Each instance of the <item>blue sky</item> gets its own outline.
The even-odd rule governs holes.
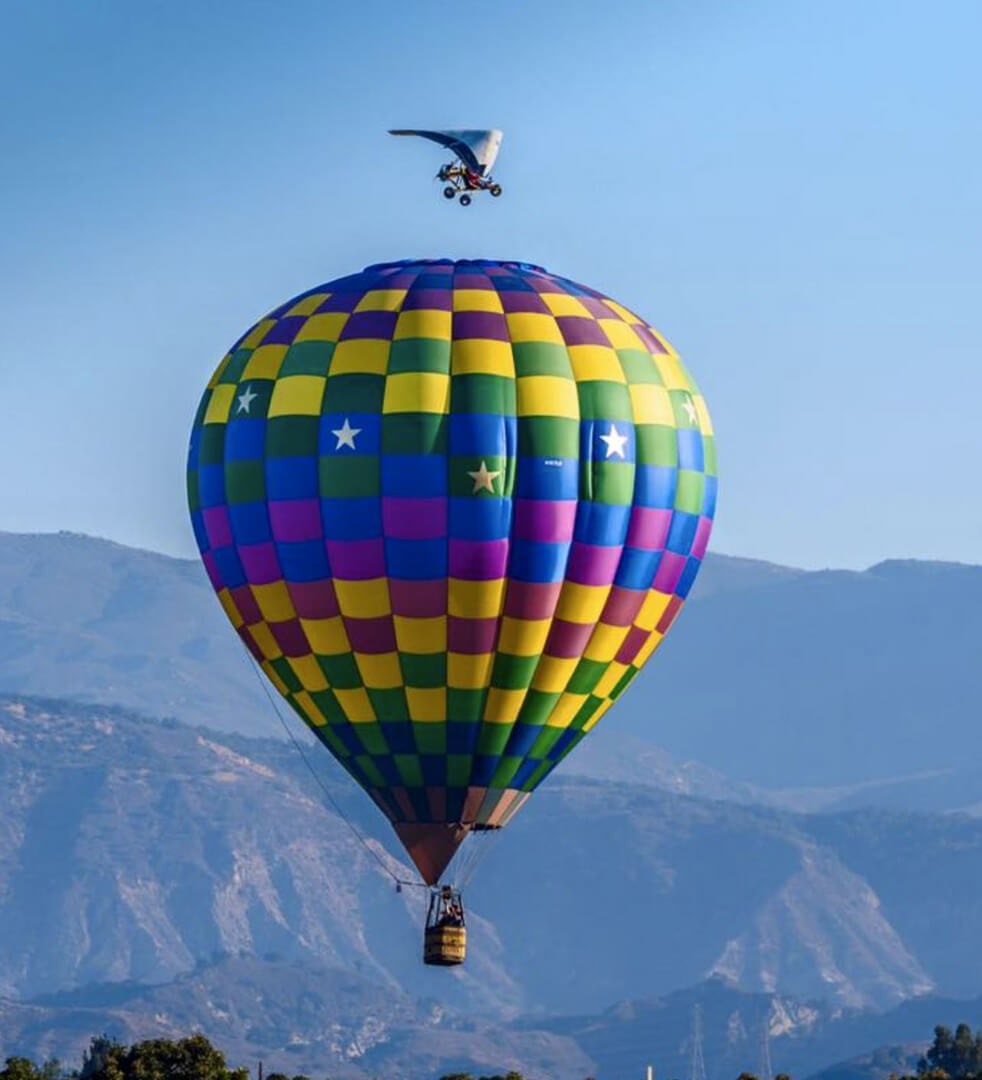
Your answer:
[[[296,292],[374,261],[413,256],[481,256],[531,260],[603,290],[645,314],[683,352],[709,400],[720,440],[721,496],[715,550],[808,566],[863,566],[894,555],[982,562],[980,296],[982,281],[982,83],[977,56],[982,6],[972,0],[940,2],[544,2],[445,3],[171,2],[17,0],[6,6],[0,49],[0,492],[0,529],[75,529],[177,554],[193,553],[182,488],[186,439],[200,389],[230,342],[264,311]],[[461,209],[438,196],[438,149],[385,136],[388,126],[501,126],[506,134],[497,171],[506,195]]]

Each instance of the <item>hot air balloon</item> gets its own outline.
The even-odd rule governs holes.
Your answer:
[[[434,888],[460,844],[473,832],[501,829],[618,698],[667,634],[693,584],[710,537],[717,487],[713,430],[704,400],[676,351],[644,319],[605,295],[528,263],[486,260],[418,260],[381,264],[310,289],[264,316],[233,345],[209,381],[192,428],[188,471],[189,508],[202,559],[222,607],[271,684],[386,815],[426,884]],[[427,962],[453,963],[463,959],[463,913],[454,888],[433,889]]]

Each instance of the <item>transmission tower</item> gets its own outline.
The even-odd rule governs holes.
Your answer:
[[[773,1080],[772,1066],[770,1053],[769,1008],[763,1015],[759,1031],[759,1063],[758,1070],[759,1080]]]
[[[691,1022],[691,1057],[690,1080],[707,1080],[703,1051],[703,1011],[700,1003],[693,1006]]]

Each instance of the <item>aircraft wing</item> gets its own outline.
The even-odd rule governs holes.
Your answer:
[[[393,129],[388,132],[394,135],[410,135],[428,139],[451,150],[464,164],[481,175],[486,175],[492,167],[498,154],[503,133],[496,129],[472,129],[439,131],[410,129]]]

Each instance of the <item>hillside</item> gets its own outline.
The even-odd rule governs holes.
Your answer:
[[[177,1037],[197,1028],[222,1047],[231,1061],[286,1071],[357,1080],[383,1075],[401,1080],[429,1080],[446,1072],[499,1073],[513,1068],[539,1080],[566,1080],[587,1075],[609,1080],[642,1074],[647,1063],[668,1077],[690,1075],[696,1007],[701,1012],[702,1048],[708,1080],[730,1080],[745,1068],[765,1075],[764,1032],[772,1071],[825,1080],[885,1080],[891,1068],[916,1060],[935,1022],[955,1023],[982,1013],[982,1000],[964,1002],[925,997],[880,1014],[841,1009],[784,995],[743,992],[716,979],[657,998],[624,1001],[596,1015],[502,1021],[452,1009],[432,998],[415,998],[350,971],[242,956],[224,956],[162,986],[122,985],[97,986],[22,1003],[0,1000],[0,1052],[77,1061],[92,1032],[104,1032],[125,1042],[154,1037]],[[875,1052],[859,1053],[878,1040],[887,1043]]]
[[[803,810],[872,804],[931,811],[982,805],[982,773],[971,764],[982,757],[982,733],[971,706],[982,690],[976,643],[982,636],[982,567],[893,561],[860,573],[837,571],[810,573],[752,560],[710,556],[683,616],[664,647],[602,724],[603,740],[589,739],[564,766],[566,773],[640,782],[709,797],[761,801]],[[278,727],[196,561],[177,560],[74,534],[23,535],[0,533],[0,690],[122,705],[149,714],[246,734],[278,734]]]
[[[715,972],[744,987],[881,1008],[936,988],[969,996],[980,988],[970,944],[982,933],[978,850],[982,847],[982,823],[966,817],[918,817],[878,811],[811,817],[587,779],[561,778],[543,788],[488,851],[468,891],[472,942],[469,964],[455,975],[426,969],[418,963],[422,897],[412,888],[397,894],[381,866],[334,813],[323,807],[293,748],[279,741],[226,736],[94,706],[8,698],[0,718],[0,992],[19,998],[109,981],[166,982],[218,953],[276,954],[308,964],[356,970],[374,981],[462,1009],[513,1015],[534,1010],[592,1012],[617,999],[670,992]],[[324,780],[391,869],[407,875],[387,827],[368,800],[321,754]],[[933,873],[960,886],[941,895],[909,888],[929,844]],[[939,938],[939,923],[958,929]]]

